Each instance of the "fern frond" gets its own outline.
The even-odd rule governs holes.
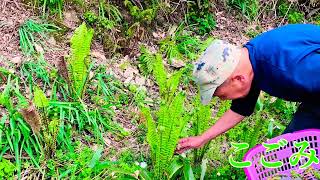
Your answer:
[[[49,105],[49,101],[46,96],[44,92],[38,87],[35,87],[34,94],[34,105],[35,103],[36,107],[41,108],[48,107]]]
[[[192,116],[191,120],[193,124],[193,130],[194,136],[197,136],[201,134],[207,130],[210,126],[212,122],[211,113],[211,109],[209,105],[203,105],[200,100],[200,95],[198,94],[194,100],[193,105],[195,107]],[[205,145],[205,146],[201,148],[194,151],[194,163],[197,164],[201,163],[202,160],[204,155],[208,148],[208,145]]]
[[[155,62],[153,68],[153,74],[158,85],[160,90],[160,96],[163,96],[164,92],[165,94],[167,83],[167,72],[165,70],[163,62],[161,55],[162,54],[156,54],[156,57]]]
[[[85,87],[85,86],[87,79],[88,72],[88,68],[90,61],[90,48],[91,42],[93,35],[93,29],[89,29],[87,28],[85,23],[84,23],[78,27],[75,32],[71,39],[71,56],[68,62],[69,68],[70,79],[71,77],[73,90],[78,97],[82,98]]]
[[[176,43],[176,41],[172,40],[171,41],[171,37],[169,37],[161,41],[160,42],[160,51],[164,53],[165,53],[166,57],[167,57],[170,64],[171,64],[173,59],[175,58],[180,59],[182,58],[182,54],[180,53]]]
[[[139,67],[143,75],[146,76],[152,73],[153,69],[154,61],[155,63],[155,58],[156,58],[154,54],[150,52],[150,50],[144,46],[141,46],[140,49],[141,54],[138,59],[139,61]]]
[[[151,153],[154,157],[154,155],[157,151],[159,138],[158,140],[158,138],[156,129],[156,125],[151,115],[150,109],[145,107],[142,107],[141,111],[144,118],[145,119],[148,131],[147,134],[147,141],[149,144],[151,148]],[[156,157],[152,158],[155,159],[155,158]]]
[[[171,98],[176,92],[180,83],[180,80],[183,74],[184,70],[183,69],[179,71],[174,73],[167,81],[166,87],[168,98]]]
[[[157,115],[158,115],[159,124],[158,125],[160,139],[160,143],[157,162],[156,163],[155,169],[163,173],[163,170],[167,170],[167,166],[170,162],[173,156],[175,148],[178,142],[180,134],[182,128],[185,124],[183,118],[182,118],[184,110],[183,106],[185,97],[183,93],[180,93],[172,99],[172,103],[168,104],[163,104]],[[161,178],[161,174],[157,174],[160,176]]]

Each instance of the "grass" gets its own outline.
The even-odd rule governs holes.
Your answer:
[[[257,18],[260,6],[259,5],[259,1],[257,0],[228,0],[228,4],[230,7],[238,9],[248,20],[252,21],[256,19]]]
[[[31,55],[35,53],[36,51],[36,45],[41,45],[41,41],[46,38],[46,37],[45,33],[52,32],[59,30],[60,28],[54,25],[50,24],[45,24],[39,23],[31,19],[28,19],[19,29],[20,49],[27,55]]]

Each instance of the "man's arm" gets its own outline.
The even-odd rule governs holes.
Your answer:
[[[179,153],[183,153],[184,151],[195,148],[199,148],[210,141],[212,139],[225,132],[236,125],[245,118],[241,115],[231,110],[227,110],[224,114],[213,126],[201,135],[199,136],[184,138],[180,140],[176,151]]]
[[[201,135],[201,136],[205,143],[209,142],[210,140],[225,132],[235,126],[241,121],[243,120],[245,116],[243,116],[237,113],[232,111],[233,110],[229,110],[224,113],[224,114],[213,126]]]

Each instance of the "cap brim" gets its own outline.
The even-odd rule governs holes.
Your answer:
[[[201,103],[205,105],[209,104],[212,99],[212,97],[217,87],[218,86],[212,86],[210,87],[202,88],[200,89],[200,93]],[[204,89],[206,90],[203,90]]]

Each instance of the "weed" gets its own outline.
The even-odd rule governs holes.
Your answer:
[[[54,25],[50,24],[45,24],[37,23],[36,21],[29,19],[19,28],[20,46],[20,47],[25,54],[28,55],[34,54],[35,50],[35,47],[36,43],[41,43],[38,41],[45,39],[46,37],[45,33],[48,32],[53,32],[60,29],[60,28]],[[37,35],[39,36],[34,36]]]
[[[257,16],[259,11],[260,6],[259,5],[259,1],[257,0],[228,0],[228,5],[234,8],[235,8],[239,9],[244,16],[248,19],[252,21],[253,19],[254,21]]]
[[[125,6],[129,9],[130,15],[134,18],[135,22],[151,24],[152,20],[153,21],[157,14],[158,7],[153,5],[153,6],[150,7],[145,9],[140,8],[132,3],[131,0],[125,0],[124,3]]]
[[[59,17],[62,18],[62,14],[64,6],[64,0],[34,0],[33,3],[36,6],[42,7],[42,12],[43,16],[46,16],[46,13],[51,14],[59,14]]]
[[[8,115],[3,115],[0,121],[0,129],[1,127],[0,136],[0,144],[2,148],[0,152],[0,157],[2,157],[5,153],[9,151],[13,152],[16,164],[16,168],[18,176],[20,178],[21,168],[22,162],[21,161],[22,153],[26,153],[30,157],[32,162],[39,168],[39,154],[41,154],[41,146],[38,137],[33,135],[32,131],[24,121],[20,113],[18,112],[17,107],[25,107],[27,104],[25,99],[19,90],[17,80],[11,80],[10,74],[8,77],[7,84],[4,90],[0,95],[0,106],[3,106],[7,109]],[[13,101],[13,96],[19,97],[18,105],[15,106]]]
[[[300,12],[296,6],[295,4],[291,3],[289,5],[289,2],[283,0],[278,2],[278,11],[280,16],[286,18],[287,18],[288,22],[291,23],[302,23],[304,20],[304,13]]]
[[[203,35],[209,33],[215,28],[216,24],[216,23],[215,19],[213,15],[210,11],[210,2],[207,0],[205,0],[200,3],[200,1],[197,1],[197,3],[194,1],[190,1],[187,15],[186,14],[188,24],[192,26],[192,27],[196,27],[196,32],[201,35]]]

